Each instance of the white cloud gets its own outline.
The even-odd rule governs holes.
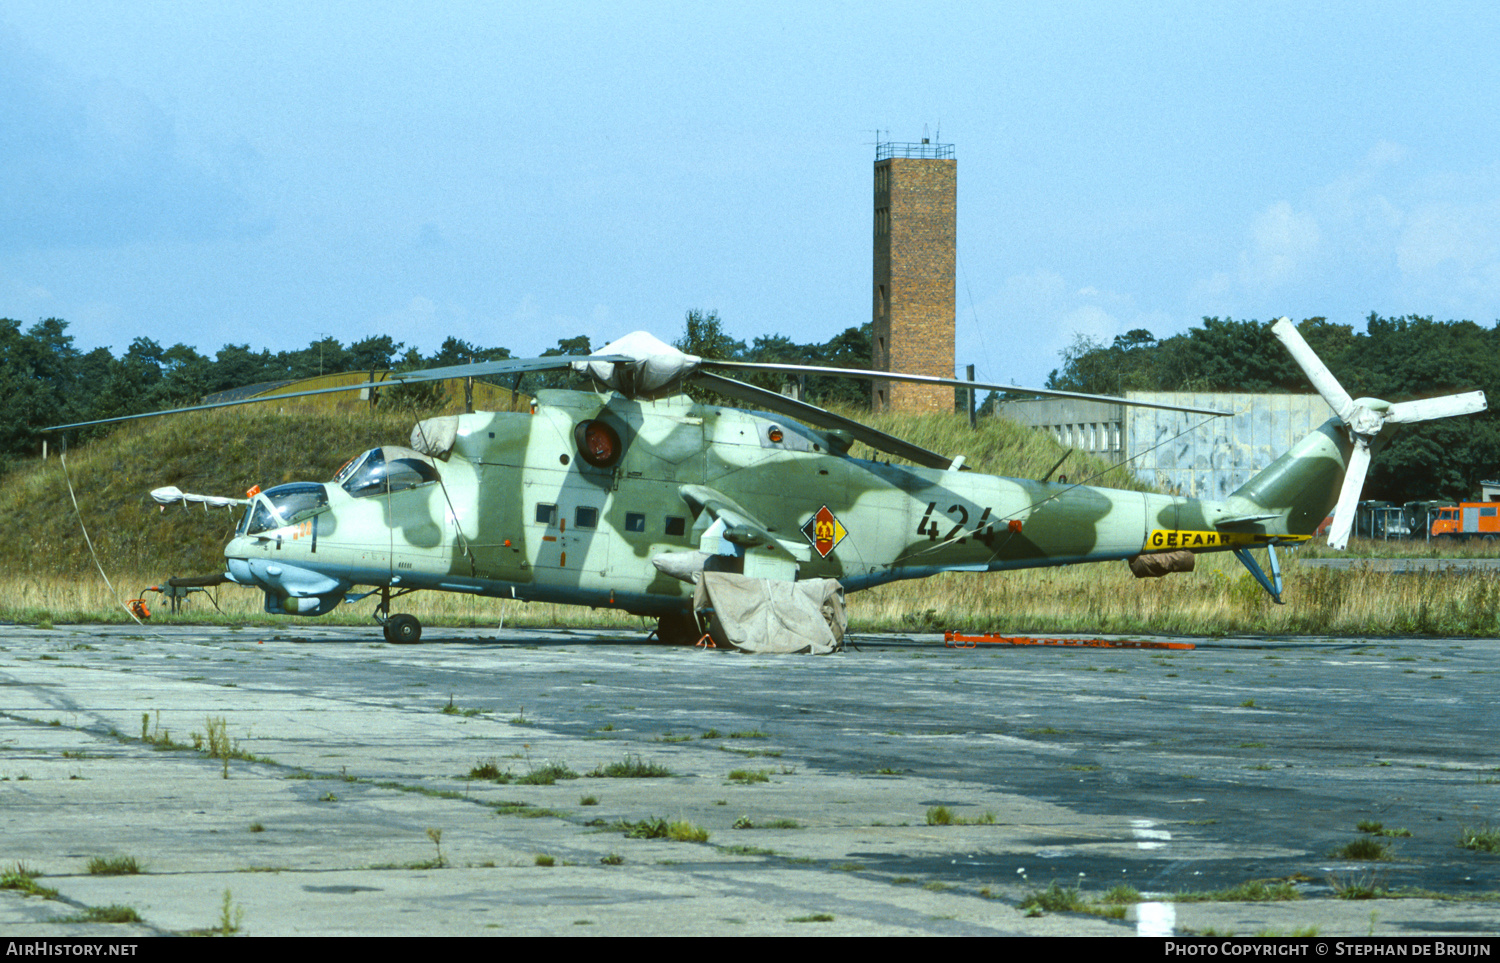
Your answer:
[[[1314,269],[1320,253],[1321,235],[1317,221],[1311,214],[1294,211],[1289,202],[1283,200],[1274,204],[1257,217],[1250,230],[1251,247],[1240,255],[1240,281],[1249,290],[1273,289],[1308,276]]]
[[[1403,146],[1381,140],[1358,163],[1296,201],[1279,200],[1260,211],[1247,226],[1235,267],[1216,270],[1195,285],[1193,295],[1205,313],[1264,318],[1279,313],[1325,314],[1354,321],[1370,310],[1393,314],[1411,312],[1486,321],[1500,316],[1500,166],[1422,174],[1411,169],[1418,160]]]

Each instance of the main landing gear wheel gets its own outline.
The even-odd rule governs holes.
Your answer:
[[[421,639],[422,625],[416,617],[405,614],[400,614],[392,617],[385,622],[383,627],[385,639],[389,642],[399,644],[415,644]]]

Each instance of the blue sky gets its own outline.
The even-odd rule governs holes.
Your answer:
[[[1322,316],[1358,325],[1369,312],[1500,320],[1500,6],[1476,3],[849,3],[707,5],[683,3],[4,2],[0,6],[0,317],[66,319],[80,347],[124,350],[136,336],[213,351],[227,342],[281,350],[330,334],[346,343],[383,332],[429,353],[448,335],[527,356],[579,333],[601,343],[636,328],[675,339],[687,308],[718,309],[730,335],[822,340],[870,318],[871,169],[877,128],[896,141],[932,136],[957,146],[959,188],[958,356],[987,378],[1039,384],[1077,333],[1104,340],[1140,326],[1164,337],[1211,315],[1256,318]]]

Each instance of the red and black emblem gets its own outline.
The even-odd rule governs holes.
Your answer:
[[[802,526],[801,530],[822,558],[826,558],[847,535],[847,530],[828,507],[824,505]]]

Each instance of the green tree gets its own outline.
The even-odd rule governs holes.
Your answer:
[[[0,318],[0,391],[5,399],[7,416],[0,425],[0,458],[35,453],[39,448],[40,428],[76,418],[80,411],[74,405],[78,354],[65,330],[66,322],[50,318],[39,322],[23,333],[18,321]]]
[[[723,330],[722,322],[716,309],[705,312],[700,309],[691,309],[686,313],[683,336],[674,343],[676,347],[688,354],[716,360],[742,360],[746,349],[744,342],[731,339]]]

